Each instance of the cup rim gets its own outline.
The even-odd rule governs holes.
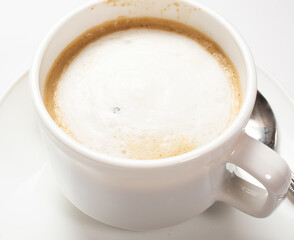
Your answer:
[[[214,10],[194,0],[179,0],[188,3],[200,9],[211,17],[222,24],[228,31],[234,40],[238,45],[245,63],[247,76],[247,89],[243,96],[242,105],[238,114],[231,125],[219,136],[205,145],[183,154],[171,157],[159,159],[149,160],[128,159],[110,156],[91,149],[74,140],[58,127],[45,108],[40,91],[39,80],[39,71],[43,55],[52,39],[54,38],[55,34],[62,25],[81,11],[94,6],[97,4],[104,2],[104,0],[95,0],[83,5],[70,13],[55,25],[43,40],[36,53],[30,71],[30,88],[34,106],[43,125],[59,142],[76,153],[91,160],[108,165],[120,167],[143,168],[149,168],[164,167],[179,164],[197,158],[206,154],[221,146],[227,142],[237,133],[242,130],[249,118],[253,108],[257,91],[256,80],[256,73],[255,66],[251,52],[244,39],[232,24]]]

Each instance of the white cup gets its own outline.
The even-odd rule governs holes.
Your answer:
[[[41,130],[44,136],[45,143],[48,147],[54,172],[57,178],[57,183],[65,195],[75,206],[88,215],[104,223],[126,229],[143,230],[164,227],[179,223],[201,213],[217,201],[223,201],[248,214],[257,217],[266,217],[274,210],[285,197],[290,183],[290,171],[285,161],[276,153],[261,143],[251,138],[244,133],[244,128],[247,123],[253,108],[257,91],[255,66],[250,51],[239,33],[222,17],[210,9],[192,0],[179,0],[175,3],[169,0],[152,1],[134,0],[110,1],[97,0],[78,9],[59,22],[45,39],[36,53],[30,73],[30,83],[32,96]],[[53,62],[60,52],[76,37],[88,29],[105,21],[115,19],[121,16],[133,17],[146,16],[171,19],[193,26],[211,38],[220,45],[232,61],[239,72],[243,95],[243,102],[240,112],[234,122],[218,137],[208,144],[188,153],[169,158],[156,160],[141,160],[121,159],[104,155],[89,149],[72,139],[59,128],[47,113],[42,100],[42,95],[46,76]],[[256,178],[266,189],[257,187],[229,172],[226,168],[226,163],[233,163],[246,171]]]

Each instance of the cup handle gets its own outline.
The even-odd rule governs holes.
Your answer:
[[[243,134],[238,141],[234,151],[231,154],[227,160],[228,163],[232,163],[241,168],[253,176],[264,186],[266,190],[262,188],[258,187],[239,177],[235,174],[225,170],[222,175],[222,181],[220,187],[221,190],[218,193],[217,200],[222,201],[246,213],[255,217],[265,217],[271,214],[273,210],[277,207],[282,200],[286,197],[291,178],[291,172],[286,162],[273,150],[244,133]]]

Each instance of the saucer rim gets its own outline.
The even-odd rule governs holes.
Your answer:
[[[28,77],[29,77],[27,72],[25,72],[6,90],[5,95],[1,96],[0,100],[0,107],[4,106],[2,105],[1,104],[5,104],[5,102],[10,93],[16,88],[19,87],[23,88],[25,86],[26,88]],[[285,94],[286,91],[282,91],[284,90],[283,85],[281,88],[281,84],[277,84],[280,83],[272,76],[274,75],[269,74],[268,71],[267,71],[262,68],[257,68],[258,71],[267,76],[268,80],[273,82],[271,83],[275,84],[279,89],[280,87],[281,94]],[[289,106],[294,109],[293,99],[290,97],[286,95],[284,95],[285,99],[287,99],[288,102],[289,100]],[[18,86],[18,84],[21,84],[21,86]],[[0,239],[1,237],[1,232],[0,234]],[[287,202],[289,200],[288,198]],[[276,221],[278,220],[273,220]]]

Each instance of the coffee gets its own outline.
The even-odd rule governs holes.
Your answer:
[[[135,159],[156,159],[174,156],[191,151],[210,142],[222,133],[230,124],[238,114],[241,104],[241,90],[238,74],[234,66],[218,45],[210,39],[192,27],[173,21],[147,17],[141,18],[122,18],[104,23],[85,32],[66,47],[53,64],[48,74],[44,90],[44,103],[49,113],[56,123],[70,136],[81,143],[99,152],[117,157]]]

